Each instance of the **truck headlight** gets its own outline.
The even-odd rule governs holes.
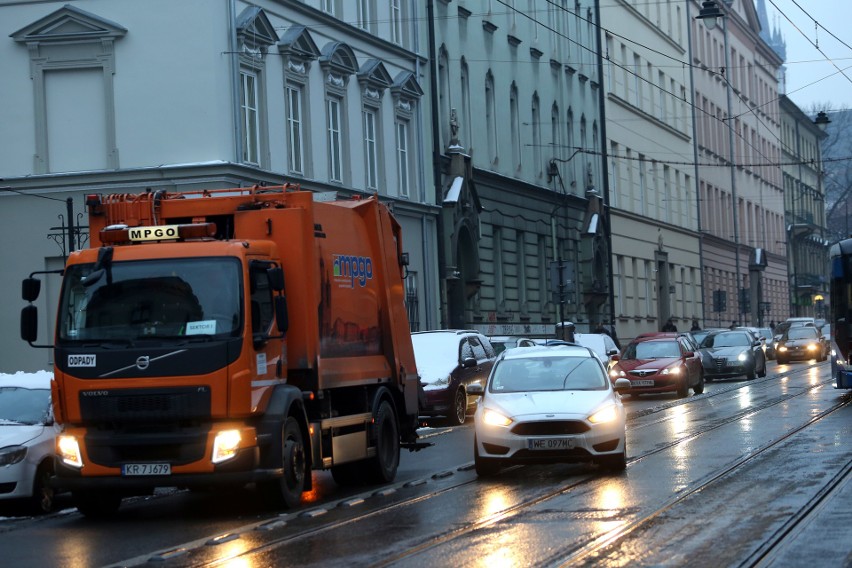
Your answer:
[[[82,455],[80,451],[80,447],[78,441],[74,436],[67,435],[57,436],[56,445],[58,456],[64,463],[72,467],[81,468],[83,467]]]
[[[213,448],[212,461],[214,464],[223,462],[234,457],[241,441],[241,435],[239,430],[226,430],[218,433],[215,438]]]

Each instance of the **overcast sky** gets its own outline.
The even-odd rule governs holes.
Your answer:
[[[765,0],[771,30],[780,29],[786,44],[787,96],[804,111],[810,111],[813,105],[831,110],[846,108],[852,109],[852,34],[852,0]],[[846,77],[838,71],[834,64],[845,72]],[[816,30],[814,20],[820,25]],[[811,42],[820,46],[818,50]]]

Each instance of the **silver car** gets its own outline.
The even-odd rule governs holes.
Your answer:
[[[590,349],[577,345],[565,345],[508,350],[499,357],[484,388],[468,389],[472,393],[482,395],[474,416],[475,433],[474,454],[476,473],[481,476],[494,475],[503,465],[518,464],[572,462],[594,462],[607,469],[620,471],[626,468],[626,452],[625,412],[619,393],[630,389],[629,380],[621,379],[611,383],[599,358]]]

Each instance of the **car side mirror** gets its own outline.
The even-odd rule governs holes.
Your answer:
[[[687,358],[692,358],[696,356],[695,352],[691,351],[684,353],[684,357]]]
[[[620,356],[617,351],[611,355],[611,361],[615,362],[620,360]]]
[[[614,390],[620,394],[629,391],[631,388],[631,384],[629,380],[625,378],[617,378],[614,384]]]
[[[467,386],[467,394],[475,396],[483,396],[484,392],[483,384],[477,383],[473,383]]]
[[[462,366],[464,368],[471,368],[477,366],[477,360],[474,358],[470,357],[463,359]]]

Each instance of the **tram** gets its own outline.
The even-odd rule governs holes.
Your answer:
[[[830,313],[831,362],[835,389],[852,389],[852,320],[852,238],[841,241],[833,245],[830,250]]]

